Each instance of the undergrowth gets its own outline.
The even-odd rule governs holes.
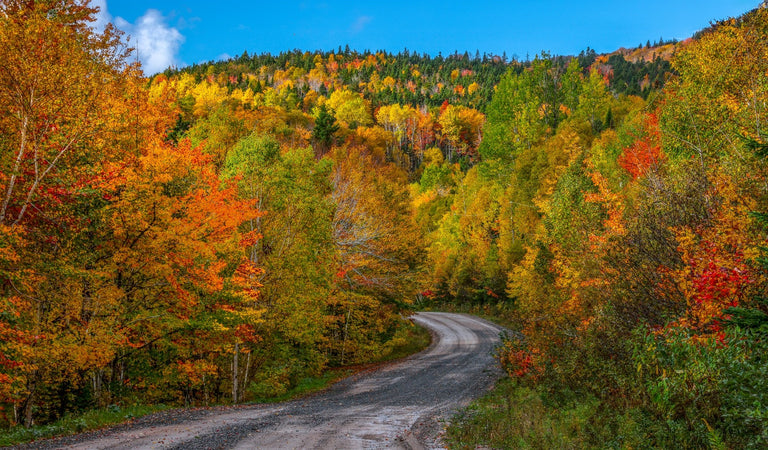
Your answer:
[[[0,446],[7,446],[25,443],[30,441],[49,438],[57,436],[65,436],[121,423],[156,412],[168,409],[167,405],[156,405],[148,406],[144,405],[128,406],[123,407],[116,405],[112,405],[107,408],[92,410],[76,415],[69,414],[50,424],[33,426],[29,428],[21,426],[0,430]]]
[[[407,336],[400,345],[394,346],[391,351],[387,353],[382,357],[371,361],[365,364],[328,369],[319,376],[303,378],[293,387],[278,395],[255,395],[252,403],[272,403],[290,400],[323,390],[338,381],[352,374],[376,365],[405,357],[424,350],[431,343],[431,336],[428,330],[420,326],[412,326],[406,331]]]
[[[645,448],[644,416],[637,410],[619,412],[606,409],[597,398],[587,396],[566,402],[554,401],[550,395],[539,388],[524,386],[509,378],[504,378],[486,395],[476,401],[454,418],[446,431],[445,440],[449,448],[472,449],[479,447],[524,449]]]

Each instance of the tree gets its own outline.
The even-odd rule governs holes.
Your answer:
[[[506,164],[511,163],[519,152],[530,148],[547,135],[554,134],[560,122],[578,106],[581,73],[577,60],[572,60],[565,69],[552,61],[546,53],[533,60],[530,67],[518,74],[514,68],[510,68],[499,83],[492,101],[488,108],[488,124],[485,129],[483,141],[479,149],[480,156],[484,159],[497,159]]]
[[[470,108],[459,106],[448,105],[442,112],[438,120],[441,127],[443,140],[447,141],[448,153],[447,159],[452,160],[455,151],[462,156],[467,156],[474,160],[477,156],[476,152],[479,145],[482,140],[482,129],[485,122],[485,116],[480,112]]]
[[[114,316],[117,344],[113,350],[111,377],[124,382],[124,376],[137,376],[133,369],[147,377],[160,375],[165,371],[184,375],[183,364],[176,366],[173,361],[187,362],[206,359],[210,365],[236,341],[253,334],[247,331],[260,322],[261,307],[253,301],[259,286],[257,281],[258,267],[246,258],[244,246],[250,245],[255,237],[240,234],[238,226],[260,215],[251,199],[238,199],[235,187],[220,181],[211,157],[185,140],[175,147],[157,143],[147,148],[146,154],[122,171],[122,176],[105,186],[113,199],[104,212],[105,233],[99,259],[103,282],[117,304]],[[159,374],[145,366],[146,350],[162,348],[166,359],[154,361],[162,367]],[[185,400],[192,401],[188,393]]]
[[[250,375],[262,395],[278,395],[305,376],[317,374],[326,363],[326,358],[319,351],[325,320],[324,313],[332,279],[334,249],[331,237],[330,162],[327,158],[315,161],[311,148],[282,151],[274,138],[255,134],[242,139],[228,155],[223,176],[237,182],[240,197],[255,201],[257,209],[268,213],[251,219],[241,225],[244,234],[260,237],[248,250],[250,260],[264,270],[256,279],[263,287],[257,304],[264,307],[263,321],[255,329],[260,337],[259,342],[245,345],[235,351],[244,351],[249,355],[240,375],[242,385],[246,386]]]
[[[315,125],[312,131],[312,137],[314,141],[315,155],[318,159],[327,153],[334,141],[334,135],[340,128],[332,112],[323,104],[316,109],[315,116]]]
[[[100,133],[112,132],[109,127],[121,122],[134,123],[126,115],[127,111],[113,108],[122,96],[128,95],[126,79],[136,75],[126,64],[127,51],[120,46],[118,32],[109,24],[101,35],[89,28],[88,22],[96,10],[86,7],[81,1],[61,0],[30,2],[10,0],[0,5],[0,129],[4,137],[0,159],[0,189],[0,223],[18,225],[33,211],[39,210],[39,204],[52,195],[49,186],[55,191],[60,185],[51,177],[74,176],[73,170],[78,164],[103,158],[91,145]],[[104,155],[109,155],[110,148],[104,148]]]
[[[372,122],[369,103],[361,95],[347,89],[333,91],[327,101],[327,106],[333,110],[336,118],[341,123],[350,128],[354,128],[358,126],[369,126]]]
[[[215,164],[219,167],[223,166],[225,157],[229,151],[247,132],[244,120],[236,115],[228,105],[223,103],[218,105],[205,117],[200,119],[188,130],[187,135],[190,139],[193,146],[202,146],[204,152],[213,155]]]
[[[121,45],[119,33],[109,24],[101,34],[88,26],[95,11],[80,1],[62,0],[27,2],[11,0],[0,4],[0,136],[0,227],[3,231],[7,255],[14,263],[3,265],[0,295],[6,312],[15,316],[6,357],[15,359],[3,361],[2,391],[11,395],[1,400],[11,402],[23,424],[31,425],[34,419],[33,412],[39,394],[46,389],[45,361],[71,374],[89,364],[83,351],[74,351],[109,327],[93,329],[93,335],[79,334],[85,329],[68,320],[89,318],[90,276],[80,248],[72,249],[87,232],[88,224],[105,204],[96,185],[108,175],[105,165],[135,153],[151,122],[163,128],[167,122],[160,109],[152,111],[160,114],[151,119],[136,118],[138,113],[151,108],[138,88],[139,71],[125,62],[129,52]],[[63,354],[78,360],[69,365],[60,359]],[[65,340],[58,340],[58,331],[64,329]],[[65,411],[69,406],[62,400],[58,408]],[[52,318],[59,313],[60,322],[54,324]],[[94,352],[94,362],[104,360]]]
[[[398,311],[410,303],[415,291],[422,251],[421,239],[410,212],[409,196],[403,182],[404,175],[401,170],[389,164],[377,163],[372,157],[349,149],[339,149],[334,155],[333,190],[331,196],[335,209],[333,216],[332,231],[337,269],[334,281],[335,288],[329,303],[328,347],[337,362],[360,361],[371,356],[385,354],[387,341],[391,339],[399,323]]]
[[[698,41],[683,47],[673,60],[673,68],[680,74],[667,84],[666,105],[659,119],[665,151],[671,156],[698,157],[703,164],[722,158],[728,159],[740,154],[741,135],[760,141],[765,133],[762,126],[768,114],[765,103],[760,100],[768,97],[768,78],[764,75],[768,65],[768,44],[764,38],[764,31],[768,25],[768,9],[759,8],[745,17],[743,21],[730,20],[720,23],[714,32],[704,34]]]

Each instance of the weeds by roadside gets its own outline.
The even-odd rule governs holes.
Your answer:
[[[0,431],[0,446],[8,446],[20,444],[36,440],[79,433],[125,422],[153,413],[169,409],[167,405],[156,405],[150,406],[140,405],[123,407],[116,405],[112,405],[106,408],[88,411],[84,413],[75,415],[67,415],[51,424],[35,426],[28,428],[20,426]]]

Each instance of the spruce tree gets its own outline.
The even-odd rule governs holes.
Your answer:
[[[314,146],[315,154],[318,159],[328,151],[334,140],[334,135],[340,128],[336,121],[336,119],[329,109],[324,104],[319,107],[317,116],[315,120],[315,126],[312,131],[312,137],[315,145]]]

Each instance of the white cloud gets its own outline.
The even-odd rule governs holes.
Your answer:
[[[129,35],[129,45],[135,47],[145,74],[153,74],[164,70],[169,67],[181,65],[177,58],[179,49],[185,38],[177,29],[168,25],[161,12],[155,9],[148,9],[143,16],[139,17],[134,25],[121,17],[112,18],[107,9],[107,0],[92,0],[90,5],[99,7],[100,11],[96,15],[96,20],[92,26],[98,31],[102,31],[108,22],[113,22],[115,26]]]
[[[109,13],[107,9],[107,4],[106,0],[92,0],[90,4],[91,7],[98,7],[99,11],[95,14],[96,21],[92,22],[91,26],[98,32],[102,32],[108,23],[112,21],[112,17]]]
[[[358,33],[362,31],[368,23],[372,22],[372,17],[363,15],[358,17],[353,23],[351,27],[352,33]]]
[[[154,9],[150,9],[132,25],[120,17],[115,20],[116,25],[131,36],[131,42],[136,48],[145,73],[152,74],[162,71],[169,67],[178,65],[177,55],[180,47],[185,38],[177,29],[169,26],[160,12]]]

